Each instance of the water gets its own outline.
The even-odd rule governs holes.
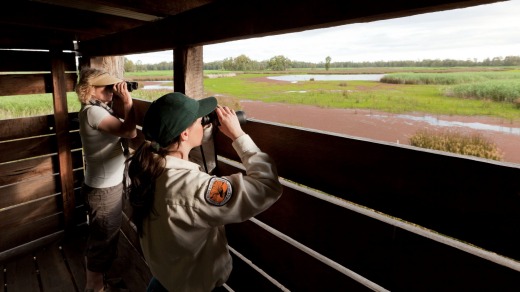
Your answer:
[[[379,81],[385,74],[314,74],[316,75],[309,74],[304,75],[291,75],[271,76],[266,78],[281,81],[286,81],[296,83],[299,81],[308,81],[313,78],[316,81],[350,81],[354,80],[367,81]]]
[[[299,81],[308,81],[313,78],[316,81],[341,81],[350,80],[373,81],[379,81],[385,74],[323,74],[317,74],[313,75],[309,74],[310,75],[290,75],[274,76],[266,77],[269,79],[282,81],[286,81],[296,83]],[[170,83],[173,81],[153,81],[160,84],[146,85],[138,88],[140,89],[147,90],[173,90],[173,86],[164,86],[161,84]]]
[[[448,127],[463,127],[480,130],[494,131],[516,135],[520,135],[520,128],[507,127],[503,126],[492,125],[475,122],[469,122],[471,123],[454,121],[439,120],[438,118],[431,116],[425,116],[421,117],[408,115],[398,115],[399,118],[402,118],[416,121],[420,121],[425,122],[431,125],[437,126]]]
[[[426,122],[431,125],[446,127],[463,127],[480,130],[494,131],[516,135],[520,135],[520,128],[507,127],[503,126],[492,125],[474,122],[469,123],[463,122],[441,120],[432,116],[422,116],[422,117],[407,115],[397,115],[400,118],[416,121]],[[288,75],[267,77],[267,78],[276,80],[293,82],[304,81],[308,81],[311,77],[318,81],[351,80],[379,81],[385,74],[359,74],[355,75],[341,74],[336,74],[334,75]],[[148,85],[143,86],[141,89],[156,89],[173,90],[173,86],[166,86],[160,85],[166,83],[170,83],[173,81],[156,81],[160,84]],[[300,93],[304,93],[306,91],[300,91]]]
[[[146,85],[142,87],[138,88],[140,89],[147,90],[173,90],[173,85],[169,86],[167,86],[161,85],[163,84],[170,83],[174,81],[153,81],[159,83],[161,83],[160,84]]]

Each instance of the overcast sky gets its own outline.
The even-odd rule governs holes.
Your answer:
[[[481,61],[486,58],[513,56],[520,56],[520,0],[513,0],[504,2],[467,8],[374,22],[347,25],[288,34],[243,40],[204,46],[203,51],[204,62],[219,61],[230,57],[234,58],[243,54],[255,61],[262,61],[281,54],[293,61],[325,62],[325,57],[330,56],[332,62],[349,61],[357,62],[372,61],[441,59],[455,59],[459,60],[474,59]],[[173,61],[172,50],[160,52],[125,56],[134,62],[140,61],[144,64],[151,64]]]

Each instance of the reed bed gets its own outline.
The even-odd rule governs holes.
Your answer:
[[[503,158],[503,154],[499,148],[495,144],[479,134],[466,134],[454,131],[446,130],[447,131],[436,132],[429,130],[418,130],[409,140],[410,145],[423,148],[443,151],[447,152],[460,154],[501,161]]]

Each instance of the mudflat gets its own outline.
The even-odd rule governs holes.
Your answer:
[[[442,131],[447,130],[447,126],[433,124],[421,119],[424,115],[407,114],[406,116],[370,110],[342,109],[330,109],[313,106],[285,104],[281,103],[266,103],[259,101],[241,101],[242,110],[246,112],[248,118],[285,124],[293,126],[308,128],[375,140],[409,145],[409,138],[419,130],[424,129],[435,131]],[[433,118],[439,121],[456,122],[451,124],[448,128],[461,133],[477,133],[495,143],[503,153],[503,162],[520,163],[520,121],[513,122],[497,118],[486,117],[448,116],[435,115]],[[475,124],[478,128],[472,128]],[[459,123],[463,125],[452,125]]]

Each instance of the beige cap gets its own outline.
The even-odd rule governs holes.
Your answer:
[[[104,73],[90,80],[90,84],[94,86],[103,86],[110,85],[122,82],[124,81],[120,79],[112,76],[107,73]]]

